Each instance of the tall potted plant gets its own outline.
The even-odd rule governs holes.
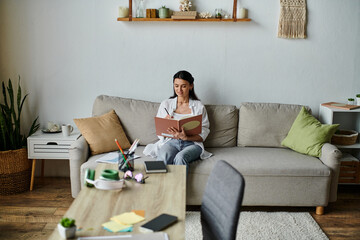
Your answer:
[[[39,126],[37,122],[38,118],[33,121],[29,131],[26,135],[22,134],[21,123],[20,124],[21,113],[26,99],[28,95],[22,96],[22,92],[20,84],[20,76],[19,78],[17,91],[16,94],[10,78],[7,85],[2,80],[2,95],[0,98],[0,195],[6,195],[21,192],[29,189],[30,179],[30,172],[31,164],[27,157],[26,142],[28,136],[29,136],[38,130]]]

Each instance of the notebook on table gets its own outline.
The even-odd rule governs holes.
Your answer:
[[[165,163],[162,161],[144,161],[144,164],[146,173],[166,173],[167,171],[167,169]]]
[[[139,230],[142,232],[153,232],[162,230],[173,224],[177,221],[177,217],[172,215],[166,214],[162,214],[148,222],[142,225]]]

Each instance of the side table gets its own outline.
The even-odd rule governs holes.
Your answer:
[[[340,171],[339,183],[351,183],[360,184],[360,169],[359,165],[360,155],[360,139],[358,136],[356,143],[351,145],[336,145],[344,154],[341,162]],[[336,123],[340,124],[340,129],[354,130],[360,133],[360,108],[349,110],[335,108],[331,108],[320,105],[319,114],[319,120],[323,123],[328,124],[332,124]],[[350,157],[347,153],[351,153]]]
[[[40,130],[35,133],[29,137],[27,139],[28,159],[32,159],[32,167],[30,187],[30,192],[33,188],[34,176],[36,163],[36,159],[41,159],[42,161],[41,172],[41,176],[44,177],[44,159],[69,159],[69,149],[71,144],[79,137],[80,133],[78,132],[73,132],[70,136],[66,137],[63,136],[62,133],[44,133]]]

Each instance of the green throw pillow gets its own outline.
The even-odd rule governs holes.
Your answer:
[[[338,128],[339,124],[329,125],[328,124],[324,125],[320,123],[317,119],[307,112],[308,111],[303,106],[295,120],[286,138],[282,142],[281,144],[297,152],[317,157],[321,157],[321,149],[324,143],[330,142],[332,136]]]

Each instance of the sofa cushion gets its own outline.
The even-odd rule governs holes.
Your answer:
[[[317,157],[321,157],[321,149],[325,142],[329,142],[332,136],[338,128],[339,124],[332,124],[334,125],[326,124],[321,124],[317,119],[307,112],[307,110],[303,107],[294,122],[286,138],[282,141],[282,145],[288,147],[297,152]]]
[[[222,159],[228,162],[240,172],[244,176],[246,184],[244,196],[243,205],[252,206],[326,206],[328,202],[329,191],[332,173],[330,168],[325,165],[317,158],[301,154],[289,149],[281,148],[239,147],[234,147],[230,148],[209,148],[208,150],[214,154],[211,158],[203,160],[196,161],[190,164],[189,173],[187,178],[186,199],[187,205],[201,205],[202,197],[211,169],[214,167],[216,162]]]
[[[253,176],[301,176],[305,177],[324,176],[330,176],[331,170],[321,162],[318,158],[298,153],[290,149],[280,148],[248,147],[233,147],[231,148],[211,148],[207,149],[214,154],[211,158],[194,162],[190,166],[190,173],[195,174],[209,174],[217,161],[222,159],[230,163],[235,168],[241,172],[245,177],[250,175]]]
[[[114,109],[120,120],[123,126],[125,132],[130,141],[133,142],[136,138],[140,139],[139,145],[145,145],[157,141],[158,139],[156,135],[154,118],[156,115],[158,108],[160,104],[152,102],[111,96],[101,95],[96,98],[94,103],[92,112],[93,116],[101,115],[113,109]]]
[[[74,121],[81,133],[84,137],[89,145],[92,156],[93,155],[111,151],[118,150],[118,148],[114,140],[117,139],[120,145],[124,148],[129,148],[130,144],[125,134],[119,119],[114,110],[107,113],[100,116],[92,117],[88,118],[74,119]]]
[[[228,105],[205,105],[207,112],[210,124],[210,133],[204,143],[204,147],[232,147],[236,146],[236,142],[238,122],[238,110],[236,106]]]
[[[272,103],[243,103],[240,107],[238,137],[238,146],[248,146],[271,147],[283,147],[281,144],[282,140],[286,137],[294,121],[301,109],[302,105],[296,105]]]

